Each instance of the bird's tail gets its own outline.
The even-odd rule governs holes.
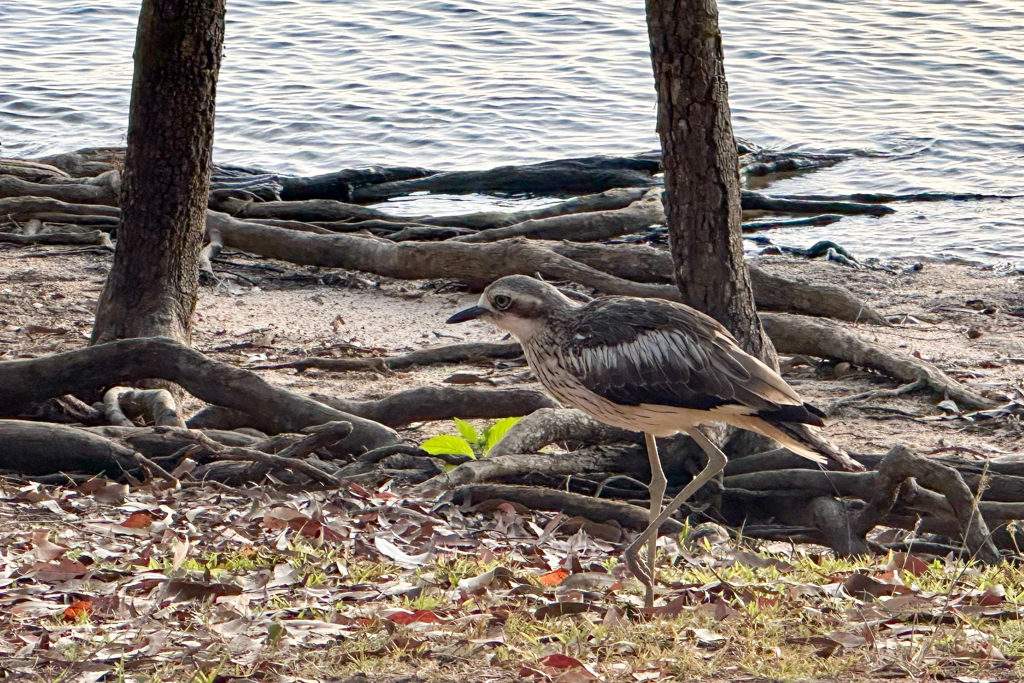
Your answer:
[[[792,422],[770,421],[755,415],[736,415],[727,421],[734,426],[756,432],[777,441],[786,448],[801,456],[823,465],[830,463],[838,469],[849,471],[864,471],[864,466],[854,460],[838,446],[827,439],[818,427],[812,425]]]

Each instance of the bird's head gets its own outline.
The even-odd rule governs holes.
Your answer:
[[[476,319],[485,320],[509,332],[520,341],[527,340],[543,329],[550,318],[574,307],[574,303],[552,285],[524,275],[511,275],[496,280],[483,291],[477,305],[460,311],[448,319],[447,323],[458,323]]]

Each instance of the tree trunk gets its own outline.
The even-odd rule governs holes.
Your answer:
[[[761,329],[743,257],[738,154],[731,123],[716,0],[647,0],[647,15],[653,67],[658,97],[658,130],[662,145],[665,174],[665,204],[677,284],[687,304],[716,318],[734,334],[746,351],[777,367],[774,350]]]
[[[187,343],[190,337],[192,313],[196,304],[199,266],[209,185],[214,119],[215,89],[220,66],[224,34],[224,0],[143,0],[135,45],[135,65],[121,202],[122,214],[113,266],[100,299],[91,343],[95,344],[120,338],[148,336],[168,336]]]

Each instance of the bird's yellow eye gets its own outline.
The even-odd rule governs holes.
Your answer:
[[[501,294],[497,294],[492,299],[492,303],[496,309],[502,311],[507,309],[512,305],[512,300],[510,296]]]

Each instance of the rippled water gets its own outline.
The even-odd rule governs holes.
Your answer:
[[[228,37],[218,96],[216,159],[298,173],[313,173],[372,163],[414,164],[443,168],[470,168],[596,153],[630,153],[656,148],[655,108],[642,3],[617,0],[499,2],[495,0],[228,0]],[[887,155],[856,158],[826,171],[781,182],[772,188],[779,193],[911,192],[919,190],[1024,194],[1024,3],[1019,0],[813,0],[766,3],[753,0],[719,0],[736,133],[764,145],[820,151],[867,150]],[[0,2],[0,138],[5,156],[32,156],[85,146],[123,143],[131,78],[131,57],[139,0]],[[806,245],[823,236],[841,242],[857,255],[955,256],[989,262],[1024,261],[1024,199],[900,204],[896,214],[882,219],[850,218],[829,227],[779,231],[771,236],[779,243]]]

